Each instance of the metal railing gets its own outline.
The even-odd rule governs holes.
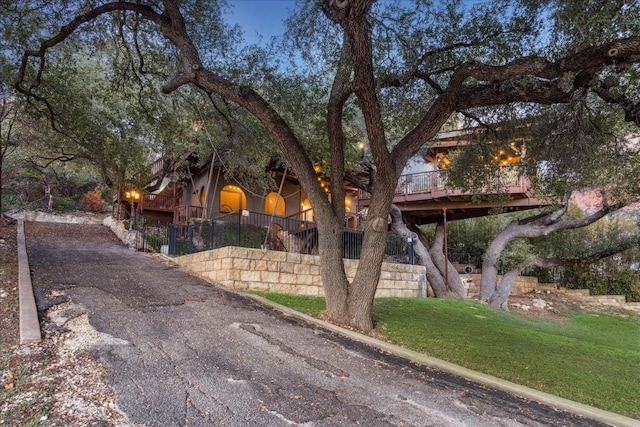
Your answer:
[[[190,224],[171,224],[167,226],[168,254],[180,255],[229,246],[235,246],[307,254],[318,254],[318,239],[316,223],[246,211],[237,211],[211,220],[192,220]],[[385,261],[399,263],[413,264],[413,243],[389,233]],[[343,258],[360,259],[363,234],[361,230],[345,228],[343,233],[342,246]]]
[[[183,254],[229,246],[235,246],[266,249],[302,253],[312,253],[316,238],[315,231],[315,224],[309,222],[240,210],[211,220],[207,220],[191,218],[190,224],[173,224],[169,226],[170,245],[169,254]]]
[[[395,191],[396,196],[424,194],[432,193],[437,191],[456,190],[453,186],[449,185],[447,181],[448,170],[436,170],[432,171],[401,175],[398,181]],[[525,183],[519,175],[517,169],[510,167],[501,168],[492,185],[498,188],[502,187],[509,188],[518,187],[518,190],[523,192]],[[367,192],[359,189],[358,196],[358,200],[368,200],[372,196]]]
[[[138,250],[158,253],[162,252],[166,254],[168,253],[169,240],[169,223],[165,221],[151,220],[141,215],[136,215],[135,217],[128,220],[129,222],[134,221],[134,223],[130,225],[130,229],[138,231],[135,238],[137,239],[136,246]]]

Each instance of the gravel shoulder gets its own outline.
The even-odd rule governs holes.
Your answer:
[[[89,351],[97,333],[89,323],[86,313],[77,311],[73,314],[62,315],[71,304],[65,303],[52,306],[43,312],[40,321],[43,337],[41,342],[20,346],[19,323],[18,271],[15,220],[4,218],[0,223],[0,426],[111,426],[134,427],[114,404],[114,394],[106,379],[104,366],[96,360]],[[54,293],[51,297],[61,296]]]

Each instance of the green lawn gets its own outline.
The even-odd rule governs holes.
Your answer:
[[[635,418],[640,418],[640,321],[637,317],[587,312],[570,312],[566,321],[547,321],[521,317],[470,301],[459,300],[382,298],[375,301],[374,316],[378,330],[391,342],[462,366],[562,397]],[[321,313],[325,307],[324,298],[270,293],[261,293],[265,298],[312,315]]]

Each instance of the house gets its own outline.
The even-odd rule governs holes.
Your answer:
[[[136,211],[144,217],[178,225],[186,225],[202,219],[221,219],[244,212],[252,217],[243,219],[244,223],[250,223],[269,229],[269,233],[274,236],[278,233],[296,233],[313,228],[314,218],[313,208],[295,176],[280,168],[273,167],[270,172],[280,190],[258,195],[235,180],[226,178],[223,165],[218,159],[198,167],[194,158],[183,169],[187,178],[180,182],[170,178],[171,174],[176,172],[178,166],[164,157],[152,164],[153,179],[138,201],[123,201],[135,205]],[[452,153],[470,143],[478,134],[477,128],[441,133],[423,155],[411,159],[399,180],[393,202],[416,224],[424,224],[438,221],[446,208],[448,220],[453,220],[488,215],[497,206],[509,211],[537,208],[549,204],[543,199],[537,197],[531,182],[525,177],[512,172],[511,166],[521,160],[522,155],[513,144],[500,150],[494,160],[500,164],[499,179],[503,185],[501,191],[509,196],[497,199],[495,189],[479,194],[454,188],[447,184],[447,169]],[[345,198],[346,217],[345,224],[347,229],[358,229],[360,216],[365,212],[370,200],[370,193],[350,187]],[[320,180],[324,179],[319,166],[316,171]],[[310,235],[306,233],[303,237],[309,239]]]
[[[488,215],[498,207],[506,211],[514,211],[537,208],[549,205],[549,201],[538,197],[531,182],[526,176],[518,175],[513,166],[522,160],[523,153],[519,152],[514,143],[508,144],[497,152],[494,160],[500,166],[498,179],[501,185],[482,192],[457,189],[447,183],[447,168],[451,161],[451,157],[456,151],[471,143],[480,131],[475,128],[441,133],[423,156],[416,156],[409,161],[398,182],[393,202],[409,220],[416,224],[426,224],[439,221],[445,208],[448,220],[455,220]],[[370,194],[360,191],[357,198],[358,210],[369,206]],[[500,195],[509,197],[496,197]]]
[[[240,211],[248,211],[274,217],[286,218],[311,223],[315,221],[313,209],[309,200],[295,176],[279,168],[275,168],[270,172],[273,179],[280,187],[278,191],[272,191],[264,195],[256,193],[235,180],[226,178],[223,169],[224,165],[218,162],[214,165],[208,164],[199,169],[195,169],[192,176],[182,189],[182,194],[174,211],[173,222],[177,224],[185,224],[194,219],[213,219]],[[344,199],[349,218],[356,216],[356,192],[353,188]],[[318,176],[320,180],[324,180],[318,168]],[[355,226],[354,222],[350,221],[348,225]]]

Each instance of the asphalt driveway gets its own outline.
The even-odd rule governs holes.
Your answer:
[[[92,347],[92,355],[104,364],[119,407],[132,422],[150,426],[296,426],[521,426],[564,425],[599,426],[604,424],[475,384],[453,375],[417,365],[282,313],[244,296],[230,292],[191,276],[170,264],[148,255],[130,251],[118,241],[106,227],[93,225],[26,223],[28,253],[39,313],[66,301],[69,310],[86,309],[91,324],[103,338]]]

